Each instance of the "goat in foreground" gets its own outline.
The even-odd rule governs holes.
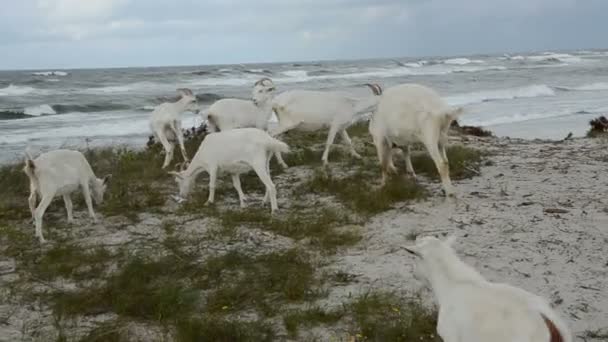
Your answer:
[[[151,115],[150,127],[155,137],[162,145],[166,153],[162,169],[166,168],[172,160],[175,146],[175,141],[177,138],[181,151],[182,155],[185,161],[189,161],[184,145],[184,139],[181,127],[181,113],[187,110],[194,110],[194,105],[196,102],[196,98],[190,89],[181,88],[177,90],[181,97],[177,102],[166,102],[161,104],[155,108]]]
[[[567,326],[545,300],[524,290],[505,284],[489,282],[472,267],[460,260],[451,246],[455,240],[452,236],[446,242],[433,237],[421,237],[414,246],[404,248],[416,258],[416,275],[428,281],[433,291],[439,308],[437,331],[444,342],[571,342],[572,338]]]
[[[253,127],[266,131],[268,128],[268,123],[272,115],[271,101],[273,97],[276,88],[269,78],[262,78],[254,84],[253,92],[255,100],[229,99],[221,99],[212,104],[206,111],[202,112],[203,119],[207,119],[207,125],[209,132],[225,131],[231,129]],[[282,157],[278,151],[275,155],[279,164],[284,168],[288,168]]]
[[[92,197],[98,205],[102,203],[104,193],[111,175],[106,176],[102,180],[96,177],[84,155],[80,152],[69,150],[55,150],[39,155],[35,160],[27,153],[24,170],[30,181],[29,207],[35,222],[35,234],[42,244],[46,241],[42,233],[42,219],[46,210],[55,196],[62,196],[66,207],[68,224],[73,222],[72,203],[70,194],[81,187],[90,217],[96,222],[97,221],[92,205]],[[37,194],[42,198],[36,208]]]
[[[410,157],[410,144],[419,141],[424,144],[438,170],[446,196],[454,196],[455,192],[449,176],[449,166],[446,151],[446,146],[448,142],[448,132],[451,122],[464,112],[462,108],[450,108],[435,91],[425,86],[414,84],[405,84],[392,87],[386,90],[381,98],[369,124],[369,131],[372,136],[382,168],[382,185],[386,184],[386,180],[389,172],[397,173],[393,161],[392,154],[394,146],[405,147],[404,154],[406,161],[407,172],[415,178],[415,174]]]
[[[239,128],[230,130],[208,134],[201,144],[192,161],[186,169],[179,172],[174,171],[168,172],[175,176],[179,187],[179,196],[183,199],[187,197],[198,174],[206,170],[209,174],[209,195],[207,204],[213,203],[218,172],[223,171],[231,174],[233,184],[238,193],[241,208],[245,207],[246,197],[242,190],[239,175],[253,169],[266,187],[264,202],[270,198],[272,212],[278,209],[275,186],[272,181],[270,176],[269,161],[273,154],[279,152],[287,153],[289,148],[286,144],[273,138],[266,132],[256,128]]]
[[[322,156],[323,165],[327,165],[329,150],[339,132],[344,142],[349,148],[351,155],[357,159],[362,158],[355,150],[346,129],[361,115],[374,111],[382,91],[379,85],[366,84],[372,89],[373,95],[362,98],[355,98],[346,93],[334,91],[329,92],[321,91],[299,90],[287,91],[275,97],[272,103],[272,108],[276,114],[280,125],[271,135],[276,136],[290,130],[315,131],[324,128],[329,128],[325,149]],[[258,96],[254,91],[254,100]]]

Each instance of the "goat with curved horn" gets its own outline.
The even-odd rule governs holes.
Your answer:
[[[194,96],[192,91],[190,89],[186,88],[180,88],[176,90],[180,95],[185,96]]]
[[[264,83],[267,82],[271,84],[273,84],[273,82],[270,78],[266,77],[265,77],[263,78],[262,78],[256,82],[255,81],[254,86],[265,85]]]
[[[372,91],[374,94],[374,95],[378,96],[382,95],[383,92],[381,87],[377,84],[366,83],[365,85],[369,87]]]

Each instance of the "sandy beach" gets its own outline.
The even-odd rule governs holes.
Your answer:
[[[459,197],[447,200],[441,195],[439,182],[422,176],[420,182],[430,195],[424,199],[400,202],[363,220],[337,228],[339,232],[357,232],[359,239],[330,253],[316,246],[314,235],[285,234],[263,225],[253,225],[252,215],[260,211],[261,188],[249,188],[251,212],[244,216],[217,219],[208,207],[183,213],[176,203],[167,199],[156,211],[143,210],[132,217],[104,215],[99,224],[92,224],[82,207],[75,212],[76,225],[66,225],[63,209],[59,203],[47,214],[46,233],[52,243],[39,248],[28,220],[5,220],[0,243],[0,341],[48,341],[64,335],[67,340],[78,340],[107,323],[115,322],[124,316],[107,309],[58,318],[56,304],[41,298],[56,292],[75,292],[105,281],[94,277],[81,279],[74,276],[96,266],[79,265],[66,274],[41,279],[28,257],[39,262],[62,245],[77,246],[86,250],[105,248],[113,256],[121,250],[130,255],[163,256],[169,251],[167,241],[178,241],[182,253],[196,251],[196,262],[231,251],[239,251],[250,257],[299,247],[311,252],[314,272],[317,278],[329,277],[320,285],[324,295],[307,301],[287,304],[288,309],[314,306],[327,310],[338,310],[360,295],[378,292],[409,296],[417,294],[425,306],[433,307],[433,296],[412,275],[412,259],[400,248],[419,235],[458,235],[456,250],[460,256],[490,280],[509,283],[545,297],[567,321],[578,341],[606,341],[608,337],[608,298],[605,285],[608,280],[608,202],[604,193],[608,182],[606,144],[604,139],[579,139],[555,141],[453,136],[451,144],[478,148],[485,153],[484,161],[474,177],[455,181]],[[325,208],[339,208],[343,205],[335,197],[314,192],[302,193],[301,184],[315,175],[319,166],[297,165],[273,177],[277,185],[282,216],[293,210],[319,212]],[[295,334],[286,332],[279,315],[262,319],[276,331],[272,340],[295,341],[321,341],[384,340],[379,338],[360,336],[349,311],[345,310],[342,317],[334,322],[303,327]],[[126,319],[117,331],[129,341],[179,341],[172,329],[153,321]],[[239,211],[237,197],[225,179],[215,209]],[[359,162],[340,156],[330,167],[332,173],[342,175]],[[238,321],[260,319],[260,314],[247,307],[228,315]],[[110,258],[103,261],[105,278],[117,270],[120,262]],[[358,147],[370,152],[365,158],[374,163],[367,136],[354,139]],[[233,220],[231,234],[217,232]],[[175,190],[170,178],[163,187],[169,193]],[[198,180],[201,193],[206,196],[206,181]],[[379,171],[373,168],[376,178],[370,177],[369,183],[379,183]]]

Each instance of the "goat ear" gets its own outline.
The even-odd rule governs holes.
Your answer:
[[[106,175],[103,179],[103,183],[104,185],[108,184],[108,183],[111,179],[112,178],[112,174],[110,174]]]

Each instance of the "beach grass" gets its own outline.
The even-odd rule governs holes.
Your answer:
[[[264,193],[264,186],[253,172],[241,175],[244,190],[250,197],[247,208],[239,209],[237,195],[229,180],[219,178],[215,205],[205,205],[208,194],[205,176],[201,176],[194,191],[185,203],[173,203],[169,196],[178,190],[173,178],[160,168],[164,157],[157,143],[139,151],[121,147],[88,149],[83,151],[98,176],[113,175],[104,203],[95,207],[102,219],[114,222],[107,231],[121,234],[128,227],[138,227],[140,216],[159,217],[159,241],[140,235],[132,236],[129,243],[116,246],[81,244],[70,231],[81,228],[65,226],[65,214],[62,201],[55,200],[45,216],[45,229],[49,230],[53,244],[41,249],[34,237],[27,200],[29,186],[21,164],[0,167],[0,183],[6,191],[0,202],[0,255],[14,260],[22,278],[13,288],[24,305],[40,303],[49,308],[58,340],[125,341],[131,339],[133,324],[151,326],[177,341],[197,341],[205,338],[218,341],[271,341],[288,338],[306,341],[310,329],[340,325],[359,341],[434,341],[434,316],[416,301],[382,293],[370,293],[349,299],[330,307],[318,303],[328,299],[331,286],[351,285],[356,276],[343,271],[329,272],[322,268],[342,251],[364,242],[366,223],[376,215],[431,196],[424,183],[415,181],[402,173],[391,178],[385,186],[380,186],[380,171],[365,121],[349,128],[354,143],[363,160],[353,158],[342,145],[332,147],[329,166],[320,165],[326,133],[291,133],[284,136],[293,146],[284,157],[291,168],[282,171],[274,163],[271,171],[279,192],[280,210],[272,215],[268,205],[257,203]],[[473,177],[479,174],[484,152],[464,146],[452,146],[447,151],[454,180]],[[436,182],[436,169],[429,157],[423,154],[413,157],[414,168],[422,176]],[[109,315],[113,318],[96,325],[74,339],[71,322]],[[204,135],[190,135],[185,144],[192,157]],[[274,247],[247,248],[243,236],[253,235],[261,237],[253,240]],[[85,210],[82,196],[74,196],[75,210]],[[195,235],[184,232],[185,222],[194,222]],[[31,280],[44,285],[45,291],[31,289]],[[396,166],[405,171],[404,162],[396,157]],[[182,160],[177,152],[173,167]],[[54,286],[67,281],[68,287]]]

